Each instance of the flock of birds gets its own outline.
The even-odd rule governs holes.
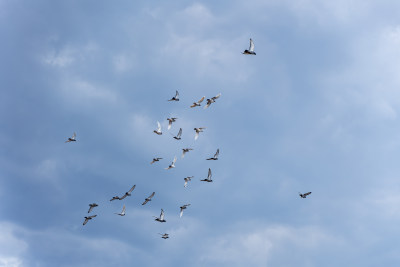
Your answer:
[[[110,199],[110,202],[116,200],[122,200],[131,195],[136,186],[135,184],[122,196],[115,196]],[[249,49],[244,50],[242,54],[253,55],[257,55],[254,51],[254,43],[252,39],[250,39],[250,44]],[[203,109],[209,108],[211,104],[215,103],[217,99],[221,96],[221,92],[219,94],[206,100],[206,104]],[[159,217],[153,216],[155,221],[162,222],[160,223],[166,222],[164,210],[162,208]],[[204,131],[205,127],[200,127],[198,128],[194,128],[195,133],[194,140],[198,139],[200,133]],[[199,180],[205,182],[213,182],[211,168],[209,168],[207,178]],[[167,118],[168,122],[167,130],[170,130],[173,124],[178,118],[173,117],[171,118]],[[205,98],[204,95],[201,99],[191,105],[190,108],[200,107]],[[152,132],[158,135],[163,135],[160,122],[157,121],[157,129]],[[144,201],[141,205],[146,205],[155,196],[155,192],[152,192]],[[67,139],[64,143],[76,142],[76,133],[74,132],[72,136]],[[96,202],[89,205],[88,215],[99,205]],[[176,155],[170,165],[164,169],[168,170],[174,168],[177,160]],[[85,216],[84,219],[83,225],[86,225],[88,221],[96,217],[98,215],[93,215],[89,216]],[[194,176],[184,177],[184,187],[186,188],[193,177]],[[180,207],[180,217],[182,217],[184,210],[188,208],[191,204],[185,204]],[[213,157],[208,158],[205,160],[218,160],[219,152],[220,152],[218,148]],[[179,93],[177,90],[174,96],[167,101],[179,101]],[[181,140],[182,128],[180,128],[176,136],[172,136],[175,140]],[[117,215],[122,216],[126,216],[126,208],[124,203],[121,213],[114,213]],[[183,148],[181,157],[184,158],[185,154],[194,149],[190,148]],[[312,193],[308,192],[306,193],[299,193],[300,198],[305,198]],[[156,157],[149,163],[153,164],[164,158]],[[160,234],[162,239],[169,239],[169,233]]]

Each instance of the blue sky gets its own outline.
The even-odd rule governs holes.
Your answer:
[[[0,0],[0,145],[0,266],[246,266],[399,266],[400,179],[400,130],[398,114],[400,110],[400,34],[399,3],[395,1],[320,1],[312,0],[284,1],[141,1],[18,1]],[[210,97],[223,94],[209,109],[190,109],[189,105],[203,96]],[[98,216],[82,227],[89,203],[100,204],[94,211]],[[114,195],[121,195],[136,183],[132,196],[122,201],[108,202]],[[245,56],[240,53],[249,46],[249,38],[254,39],[257,56]],[[166,131],[167,119],[171,115],[179,118],[170,131]],[[163,224],[153,221],[163,207],[167,222]],[[158,121],[162,122],[164,133],[161,137],[152,133]],[[204,160],[214,154],[217,148],[221,150],[219,161],[211,162]],[[198,181],[207,177],[208,167],[213,171],[213,184]],[[153,190],[157,194],[145,207],[140,204]],[[183,160],[179,157],[184,146],[194,148]],[[164,171],[176,154],[178,158],[175,169]],[[183,127],[182,141],[175,141],[169,133],[175,134]],[[166,101],[174,95],[178,89],[182,100],[173,103]],[[207,127],[194,142],[194,127]],[[192,204],[179,219],[179,205]],[[313,191],[308,199],[299,199],[298,192]],[[78,142],[64,144],[75,130]],[[183,187],[183,177],[194,175],[187,188]],[[124,203],[127,209],[125,217],[116,216]],[[159,163],[149,165],[154,156],[164,157]],[[157,233],[170,233],[170,239],[164,240]]]

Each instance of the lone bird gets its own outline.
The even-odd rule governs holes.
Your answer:
[[[217,150],[213,157],[206,159],[207,160],[218,160],[219,150],[218,148]]]
[[[75,142],[76,140],[76,133],[74,132],[72,136],[73,137],[68,138],[67,142],[66,140],[65,143],[71,142]]]
[[[150,196],[146,198],[144,202],[141,204],[144,205],[150,201],[151,201],[151,199],[155,194],[155,192],[153,192]]]
[[[159,233],[161,236],[161,238],[166,239],[170,238],[169,237],[169,234],[165,233],[163,234]]]
[[[194,150],[191,148],[183,148],[182,150],[183,152],[181,157],[184,158],[185,154],[186,152],[187,154],[190,150]]]
[[[180,207],[180,218],[181,218],[183,214],[183,210],[187,208],[189,205],[190,207],[190,204],[186,204]]]
[[[199,127],[201,128],[194,128],[195,132],[195,140],[197,140],[199,136],[200,131],[201,132],[203,132],[203,130],[207,128],[204,127]]]
[[[83,225],[86,225],[87,222],[97,216],[98,215],[94,215],[90,216],[86,216],[84,217],[85,219],[83,223]]]
[[[180,128],[177,135],[173,137],[173,138],[177,140],[181,140],[182,130],[182,128]]]
[[[156,157],[158,158],[153,158],[152,162],[149,163],[152,164],[159,161],[159,160],[163,158],[160,158]]]
[[[121,216],[125,216],[125,211],[126,209],[124,204],[121,212],[122,213],[114,213]]]
[[[209,167],[208,173],[208,177],[205,179],[199,181],[203,181],[208,182],[213,182],[211,178],[212,177],[212,173],[210,168]]]
[[[188,184],[189,181],[191,181],[191,178],[195,177],[193,176],[189,177],[184,178],[185,183],[184,184],[185,189],[186,188]]]
[[[91,207],[89,208],[88,213],[90,213],[93,209],[94,208],[98,206],[98,204],[94,203],[88,205]]]
[[[302,198],[305,198],[313,192],[309,192],[302,194],[299,192],[299,196]]]
[[[135,189],[136,185],[135,185],[131,187],[129,191],[124,194],[125,195],[118,199],[121,200],[122,200],[128,196],[131,196],[132,191]]]
[[[167,118],[168,122],[169,122],[168,125],[167,129],[169,130],[171,127],[173,122],[174,122],[178,119],[176,118]]]
[[[252,39],[250,37],[250,46],[248,50],[245,50],[242,54],[252,55],[256,55],[256,53],[254,51],[254,43]]]
[[[166,220],[164,218],[164,212],[162,208],[161,210],[160,217],[153,216],[155,219],[155,221],[162,222],[166,222]]]
[[[210,98],[212,99],[207,99],[207,103],[205,107],[204,108],[204,109],[208,108],[211,104],[216,102],[216,98],[217,100],[221,95],[221,94],[220,92],[217,96]]]
[[[176,95],[169,100],[167,101],[179,101],[179,93],[176,89]]]
[[[201,106],[201,102],[205,99],[205,96],[203,96],[199,101],[195,102],[193,102],[193,104],[189,107],[193,108],[199,106]]]
[[[157,126],[158,124],[157,130],[152,131],[158,135],[162,135],[161,126],[159,122],[157,120]]]
[[[175,163],[177,159],[175,155],[173,162],[166,168],[165,169],[167,170],[173,168],[175,168]]]

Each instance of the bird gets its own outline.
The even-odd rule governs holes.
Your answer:
[[[187,207],[191,205],[192,204],[186,204],[180,207],[180,218],[181,218],[183,214],[183,210],[187,208]]]
[[[130,190],[124,194],[125,195],[118,199],[121,200],[122,200],[128,196],[131,196],[132,191],[135,189],[136,185],[132,186]]]
[[[185,154],[186,153],[190,151],[190,150],[194,150],[191,148],[183,148],[182,150],[183,152],[181,157],[184,158]]]
[[[118,200],[121,198],[119,196],[115,196],[109,201]]]
[[[85,219],[83,223],[83,225],[84,225],[90,220],[97,216],[98,215],[94,215],[90,216],[86,216],[84,217]]]
[[[193,104],[189,107],[193,108],[199,106],[201,106],[200,102],[201,103],[205,98],[205,96],[203,96],[199,101],[195,102],[193,102]]]
[[[211,178],[212,176],[211,170],[209,167],[208,173],[208,177],[205,179],[199,181],[212,182],[213,182]]]
[[[160,159],[164,159],[162,158],[160,158],[156,157],[158,158],[153,158],[152,162],[149,163],[152,164],[159,161]]]
[[[175,168],[175,163],[177,159],[175,155],[173,162],[166,168],[165,169],[167,170],[173,168]]]
[[[176,89],[176,95],[169,100],[167,101],[179,101],[179,93]]]
[[[305,198],[313,192],[309,192],[302,194],[299,192],[299,196],[302,198]]]
[[[218,99],[221,95],[221,94],[220,92],[217,96],[210,98],[212,99],[207,99],[207,103],[205,107],[203,108],[205,109],[209,107],[212,103],[215,103],[216,99]]]
[[[217,150],[213,157],[206,159],[207,160],[218,160],[219,150],[218,148]]]
[[[182,130],[182,128],[180,128],[177,135],[173,137],[173,138],[177,140],[181,140]]]
[[[184,178],[185,183],[184,184],[185,189],[186,188],[188,184],[189,181],[191,181],[191,178],[195,177],[193,176],[189,177]]]
[[[195,135],[195,140],[197,140],[199,136],[199,133],[204,131],[202,130],[207,128],[203,127],[199,127],[201,128],[194,128],[195,132],[196,132]]]
[[[167,119],[169,122],[167,129],[169,130],[171,127],[173,122],[174,122],[178,119],[176,118],[167,118]]]
[[[166,239],[170,238],[169,237],[169,234],[165,233],[163,234],[159,233],[161,236],[161,238]]]
[[[150,201],[151,201],[151,199],[155,194],[155,192],[153,192],[150,196],[146,198],[144,202],[141,204],[144,205]]]
[[[93,209],[94,208],[98,206],[98,204],[94,203],[88,205],[91,207],[89,208],[88,213],[90,213]]]
[[[161,126],[159,122],[157,120],[157,126],[158,124],[157,130],[152,131],[158,135],[162,135]]]
[[[245,50],[242,54],[252,55],[256,55],[256,53],[254,51],[254,43],[252,39],[250,37],[250,46],[248,50]]]
[[[75,142],[76,140],[76,133],[74,132],[72,136],[73,137],[68,138],[67,142],[66,140],[65,143],[71,142]]]
[[[125,216],[125,211],[126,209],[124,204],[121,212],[122,213],[114,213],[121,216]]]
[[[164,211],[165,210],[161,209],[160,217],[153,216],[155,219],[155,221],[162,222],[166,222],[166,220],[164,218]]]

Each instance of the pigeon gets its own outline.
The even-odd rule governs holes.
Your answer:
[[[68,138],[67,142],[66,140],[65,143],[71,142],[75,142],[76,140],[76,133],[74,132],[72,136],[73,137]]]
[[[163,158],[153,158],[152,162],[149,163],[152,164],[159,161],[159,160]]]
[[[195,102],[193,102],[193,104],[189,107],[193,108],[199,106],[201,106],[200,102],[201,103],[205,98],[205,96],[203,96],[199,101]]]
[[[206,179],[200,180],[202,181],[209,182],[213,182],[211,178],[212,175],[211,170],[209,167],[208,173],[208,177]]]
[[[167,170],[173,168],[175,168],[175,163],[177,159],[175,155],[173,162],[171,163],[172,164],[167,167],[169,168],[164,168]]]
[[[185,154],[186,153],[190,151],[190,150],[194,150],[191,148],[185,148],[181,150],[183,151],[183,152],[181,157],[184,158]]]
[[[176,95],[169,100],[167,101],[179,101],[179,93],[176,89]]]
[[[150,201],[151,201],[151,199],[155,194],[155,192],[153,192],[150,196],[146,198],[144,202],[141,204],[144,205]]]
[[[164,212],[162,208],[161,210],[160,217],[152,216],[155,217],[155,221],[162,222],[166,222],[166,220],[164,218]]]
[[[87,222],[97,216],[98,215],[91,215],[93,216],[89,216],[85,217],[87,216],[83,217],[85,218],[85,222],[84,220],[83,225],[86,225]]]
[[[109,201],[118,200],[121,198],[119,196],[115,196]]]
[[[189,205],[190,207],[190,204],[186,204],[180,207],[180,218],[181,218],[183,214],[183,210],[187,208]]]
[[[162,135],[161,126],[159,122],[157,121],[158,128],[157,129],[157,130],[152,131],[158,135]]]
[[[130,190],[124,194],[125,195],[118,199],[121,200],[122,200],[128,196],[131,196],[132,191],[135,189],[136,185],[132,186]]]
[[[216,99],[218,99],[221,95],[221,94],[220,92],[217,96],[210,98],[212,99],[207,99],[207,103],[205,107],[203,108],[205,109],[209,107],[212,103],[215,103]]]
[[[159,233],[161,236],[161,238],[166,239],[170,238],[169,237],[169,234],[165,233],[163,234]]]
[[[214,155],[215,156],[207,159],[205,160],[218,160],[219,150],[218,148],[216,152]]]
[[[299,192],[299,196],[302,198],[305,198],[313,192],[309,192],[302,194]]]
[[[90,213],[93,209],[94,208],[98,206],[98,204],[94,203],[88,205],[91,207],[89,208],[88,213]]]
[[[204,131],[202,130],[207,128],[203,127],[199,127],[201,128],[194,128],[195,132],[196,132],[195,135],[195,140],[197,140],[199,136],[199,133]]]
[[[249,49],[244,51],[242,54],[252,55],[256,55],[256,53],[254,51],[254,43],[252,39],[250,39],[250,45]]]
[[[193,179],[193,176],[189,177],[184,178],[185,183],[184,184],[185,189],[186,188],[188,184],[189,180],[190,182],[192,177]]]
[[[114,213],[121,216],[125,216],[125,211],[126,209],[124,204],[121,212],[122,213]]]
[[[178,134],[176,136],[172,137],[177,140],[181,140],[182,130],[182,128],[180,128]]]
[[[167,129],[169,130],[171,127],[173,122],[174,122],[178,119],[176,118],[167,118],[167,119],[169,122]]]

